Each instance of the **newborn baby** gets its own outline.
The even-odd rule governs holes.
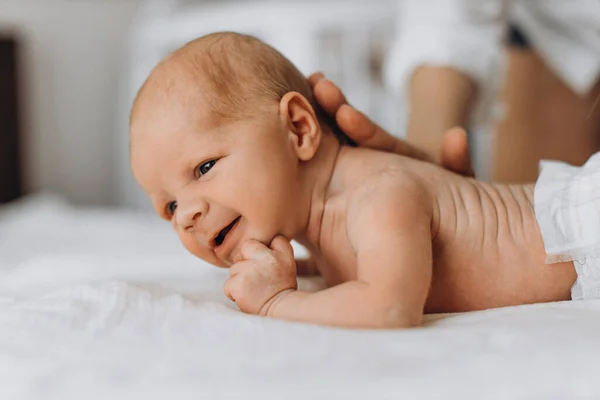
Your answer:
[[[531,303],[571,299],[571,288],[579,290],[578,298],[589,297],[581,288],[585,277],[577,278],[587,255],[570,253],[561,229],[559,193],[570,179],[567,173],[561,187],[549,183],[536,189],[545,191],[535,206],[545,219],[541,230],[534,209],[534,185],[501,185],[478,182],[416,159],[343,145],[316,104],[308,80],[280,53],[253,37],[232,33],[216,33],[194,40],[167,57],[153,71],[138,94],[131,113],[130,130],[132,171],[151,199],[158,214],[171,223],[187,250],[216,266],[229,267],[230,275],[224,286],[225,293],[244,312],[297,321],[356,328],[400,328],[420,325],[424,313],[457,312]],[[329,288],[313,293],[297,290],[297,273],[321,273]],[[290,242],[293,238],[310,250],[311,259],[295,261]],[[548,266],[546,238],[559,250]]]

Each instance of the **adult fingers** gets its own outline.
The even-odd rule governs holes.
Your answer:
[[[324,79],[324,74],[321,72],[315,72],[308,77],[308,80],[311,86],[314,87],[316,83],[320,81],[322,79]]]
[[[409,157],[431,162],[434,160],[428,153],[410,145],[401,139],[394,136],[382,128],[362,113],[349,105],[342,105],[339,110],[336,116],[336,121],[341,130],[345,132],[349,137],[361,146],[368,147],[377,150],[403,155]]]
[[[313,88],[313,92],[316,99],[320,106],[324,109],[326,113],[333,117],[336,115],[341,106],[348,103],[341,89],[331,81],[323,78],[316,82]]]
[[[457,127],[451,129],[445,133],[443,137],[441,162],[442,166],[455,172],[466,176],[473,177],[475,176],[470,155],[467,133],[461,128]]]

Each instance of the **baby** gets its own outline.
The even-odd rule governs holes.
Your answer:
[[[279,52],[253,37],[232,33],[216,33],[194,40],[167,57],[153,71],[138,94],[130,115],[131,167],[137,180],[152,200],[158,215],[171,222],[185,247],[195,255],[217,266],[229,267],[230,275],[224,286],[225,293],[243,312],[298,321],[355,328],[400,328],[420,325],[424,313],[456,312],[570,299],[594,297],[584,267],[591,248],[573,251],[583,233],[566,234],[577,222],[567,200],[582,193],[573,186],[571,175],[579,173],[580,186],[586,183],[584,169],[551,166],[535,186],[488,184],[447,171],[434,164],[392,154],[343,145],[316,104],[308,80]],[[297,290],[297,273],[321,273],[329,288],[314,293]],[[290,242],[294,238],[312,254],[309,260],[295,260]]]

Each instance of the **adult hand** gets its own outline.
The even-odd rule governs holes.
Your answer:
[[[441,155],[432,155],[392,135],[380,127],[359,111],[349,105],[342,91],[331,81],[326,79],[322,73],[314,73],[309,78],[315,98],[324,111],[334,118],[340,129],[357,144],[377,150],[394,153],[430,162],[438,163],[445,168],[466,176],[474,177],[466,133],[462,128],[453,128],[444,133]]]

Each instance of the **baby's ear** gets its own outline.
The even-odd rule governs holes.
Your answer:
[[[321,130],[318,119],[313,108],[305,97],[297,92],[287,92],[280,101],[279,111],[289,131],[291,141],[298,158],[303,161],[308,161],[314,156],[319,146],[321,135]]]

